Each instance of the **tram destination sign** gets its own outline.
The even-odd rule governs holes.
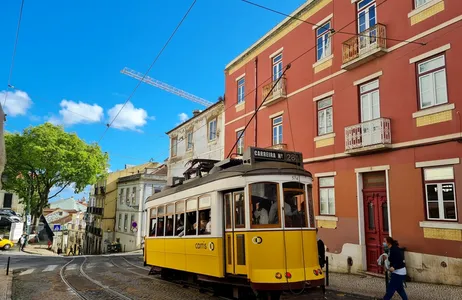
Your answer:
[[[284,162],[302,166],[303,163],[302,154],[298,152],[286,151],[269,149],[250,147],[250,157],[251,163],[262,161],[271,161]]]

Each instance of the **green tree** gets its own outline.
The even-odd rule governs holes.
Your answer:
[[[87,144],[74,133],[68,133],[60,126],[55,126],[50,123],[46,123],[41,125],[24,129],[23,133],[9,133],[5,134],[6,164],[4,172],[9,178],[4,184],[4,189],[14,192],[24,199],[31,199],[31,213],[36,220],[41,215],[49,200],[55,197],[67,187],[72,186],[77,194],[88,185],[96,183],[100,178],[105,176],[108,165],[108,153],[103,153],[97,144]],[[54,187],[58,187],[57,192],[50,195],[50,190]]]

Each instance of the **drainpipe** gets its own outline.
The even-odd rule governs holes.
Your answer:
[[[258,89],[258,57],[255,57],[254,63],[255,65],[255,105],[255,109],[257,109],[258,105],[257,101]],[[258,127],[257,122],[258,114],[255,114],[254,123],[254,146],[257,147],[257,131]]]

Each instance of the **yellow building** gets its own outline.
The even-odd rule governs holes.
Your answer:
[[[87,214],[85,218],[86,223],[84,249],[84,254],[97,254],[106,253],[107,245],[115,241],[114,231],[115,227],[117,202],[117,181],[119,178],[140,173],[144,173],[145,169],[154,168],[160,164],[151,162],[136,166],[128,166],[127,164],[125,169],[116,171],[108,174],[106,178],[95,184],[90,191],[90,199],[87,210]]]

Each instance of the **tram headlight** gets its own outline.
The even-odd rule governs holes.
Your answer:
[[[285,273],[286,278],[290,279],[292,276],[290,272],[286,272],[286,275]]]
[[[275,274],[275,278],[277,279],[281,279],[282,278],[282,274],[278,272]]]
[[[318,270],[313,270],[314,275],[318,276]]]

